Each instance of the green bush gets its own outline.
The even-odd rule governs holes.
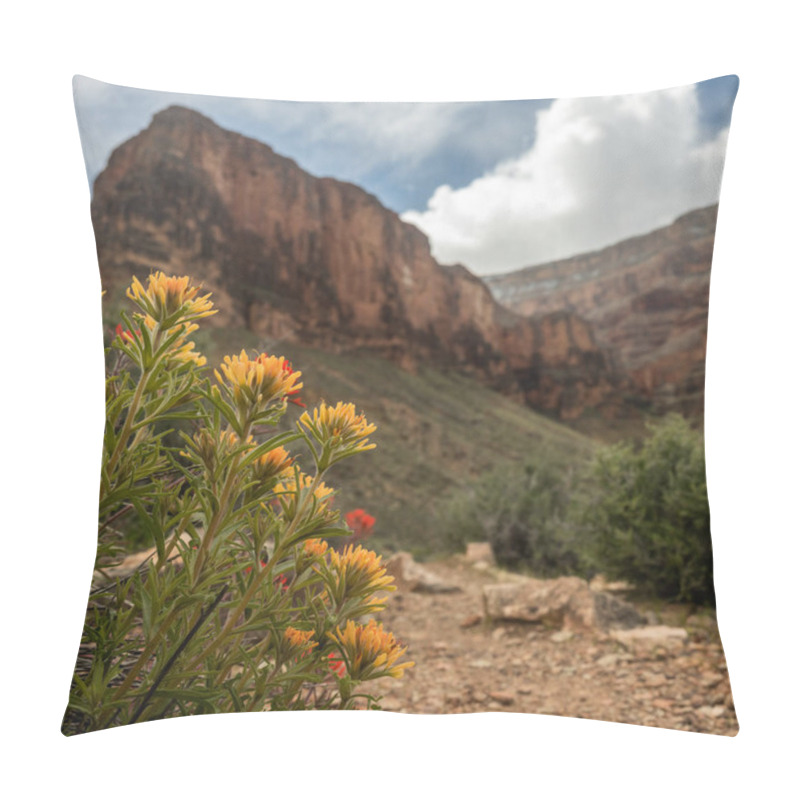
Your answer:
[[[651,435],[638,447],[626,442],[599,450],[590,471],[595,485],[584,506],[582,516],[587,528],[594,563],[608,578],[630,581],[639,589],[670,601],[689,602],[713,606],[715,602],[713,582],[710,519],[706,484],[703,439],[680,415],[670,415],[659,423],[650,427]]]
[[[490,544],[498,564],[505,567],[525,570],[542,577],[551,577],[567,574],[583,574],[586,568],[577,526],[572,523],[571,500],[574,490],[571,472],[545,456],[528,459],[521,469],[499,471],[483,480],[470,497],[455,499],[447,510],[443,526],[446,539],[453,549],[462,549],[468,541],[487,540]]]

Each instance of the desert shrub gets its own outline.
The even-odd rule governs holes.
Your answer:
[[[412,663],[401,661],[405,650],[381,624],[363,618],[385,607],[385,593],[395,588],[377,554],[354,542],[341,550],[328,546],[326,538],[353,535],[330,504],[334,491],[322,481],[334,464],[375,447],[367,439],[375,428],[350,404],[326,405],[302,413],[290,430],[274,434],[290,403],[299,404],[300,376],[284,358],[265,354],[226,356],[212,378],[204,373],[205,359],[188,340],[199,320],[215,312],[210,301],[184,278],[151,275],[146,287],[135,278],[127,294],[138,310],[123,316],[110,347],[101,481],[98,550],[94,580],[62,731],[69,734],[178,715],[281,709],[375,707],[379,698],[356,691],[363,682],[387,676],[399,678]],[[155,542],[154,556],[129,577],[113,577],[124,546],[120,532],[124,520]],[[364,534],[375,520],[363,513],[351,522]],[[298,454],[286,449],[295,441],[303,446]]]
[[[664,599],[714,605],[710,519],[706,485],[703,434],[692,430],[687,422],[679,415],[670,415],[650,428],[650,436],[638,447],[629,442],[603,448],[597,453],[592,468],[593,487],[582,513],[597,568],[611,578],[629,581],[639,589]]]
[[[571,470],[544,455],[531,458],[519,468],[504,469],[487,476],[471,494],[454,498],[446,509],[442,526],[447,544],[454,549],[461,549],[469,541],[489,541],[498,564],[506,567],[525,570],[542,577],[584,573],[586,566],[581,550],[580,529],[573,521],[571,513],[571,498],[575,487]]]

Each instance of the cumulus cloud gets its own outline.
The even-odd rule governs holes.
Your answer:
[[[559,100],[538,113],[535,144],[520,156],[503,162],[462,188],[440,185],[433,193],[424,212],[407,211],[402,218],[422,229],[430,237],[434,255],[444,263],[462,262],[480,275],[501,272],[590,251],[667,224],[686,211],[718,201],[727,132],[725,128],[710,140],[704,137],[695,87],[683,87],[646,94]]]

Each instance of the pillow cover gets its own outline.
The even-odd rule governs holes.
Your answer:
[[[502,710],[571,716],[730,735],[738,728],[717,627],[702,432],[709,277],[725,147],[738,78],[728,77],[637,95],[531,101],[459,103],[294,103],[160,93],[74,78],[75,103],[92,196],[91,210],[103,288],[107,381],[97,560],[63,731],[67,735],[174,716],[241,711],[360,708],[426,713]]]

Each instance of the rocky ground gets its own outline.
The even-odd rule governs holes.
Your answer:
[[[409,646],[407,655],[417,664],[399,680],[385,679],[373,686],[385,710],[423,714],[498,711],[560,715],[733,736],[738,730],[724,656],[713,615],[688,615],[686,609],[660,609],[657,621],[649,610],[650,622],[683,627],[688,634],[685,638],[619,642],[612,631],[597,630],[576,632],[540,624],[488,620],[484,615],[483,586],[508,580],[508,576],[484,563],[473,564],[462,556],[423,565],[432,577],[456,591],[427,593],[402,580],[380,617],[388,629]]]

